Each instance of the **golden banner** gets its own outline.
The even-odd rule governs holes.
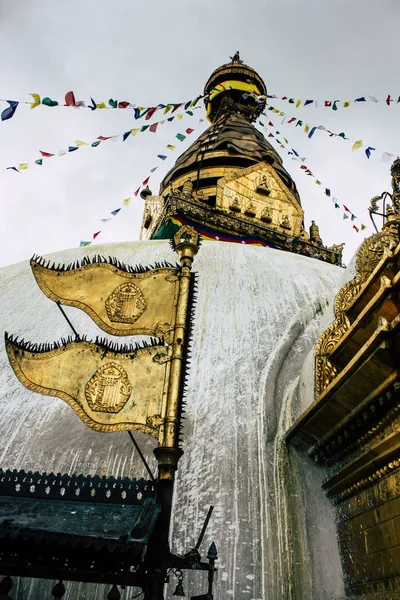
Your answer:
[[[170,367],[170,354],[171,348],[163,345],[125,346],[122,351],[110,348],[106,343],[92,343],[85,341],[70,341],[50,347],[46,345],[43,349],[35,344],[21,343],[6,335],[6,347],[10,363],[19,381],[30,390],[43,394],[60,398],[70,405],[84,423],[97,431],[137,430],[151,435],[158,439],[161,437],[166,412]]]
[[[41,258],[33,258],[30,262],[32,271],[39,286],[46,296],[55,302],[80,309],[87,313],[99,327],[108,333],[116,336],[149,335],[165,338],[168,343],[171,339],[175,325],[176,308],[179,292],[179,281],[180,269],[168,266],[136,272],[113,259],[109,262],[90,262],[85,259],[82,263],[66,267],[52,267]]]

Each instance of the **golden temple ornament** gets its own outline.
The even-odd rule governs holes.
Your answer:
[[[70,406],[84,423],[96,431],[115,431],[135,429],[158,438],[166,409],[166,398],[170,366],[170,347],[155,343],[151,345],[113,349],[105,342],[71,341],[54,345],[49,349],[43,350],[32,344],[18,341],[6,335],[6,348],[10,363],[16,376],[23,385],[32,391],[62,399]]]
[[[41,257],[33,257],[30,262],[33,274],[41,290],[52,300],[61,304],[78,308],[86,312],[101,329],[110,334],[118,336],[147,335],[162,337],[170,341],[175,323],[175,314],[179,288],[179,269],[168,265],[152,268],[135,270],[112,259],[108,262],[97,257],[92,261],[85,259],[80,263],[66,266],[52,266]]]

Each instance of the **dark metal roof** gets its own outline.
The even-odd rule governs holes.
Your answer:
[[[22,471],[0,471],[0,572],[25,576],[63,578],[82,581],[113,582],[117,574],[120,581],[135,583],[136,572],[156,522],[160,509],[155,499],[155,489],[152,482],[125,478],[34,473]]]

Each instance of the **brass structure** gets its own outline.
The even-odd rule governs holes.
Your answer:
[[[85,260],[76,265],[52,267],[42,259],[37,257],[30,260],[32,271],[41,290],[53,301],[80,309],[86,312],[100,328],[110,334],[119,336],[140,335],[151,335],[164,338],[170,342],[175,324],[175,313],[178,300],[179,282],[179,269],[170,266],[166,266],[134,272],[124,265],[104,262],[98,257],[92,262]]]
[[[355,277],[341,288],[335,299],[335,320],[321,335],[315,348],[316,399],[292,427],[287,436],[287,440],[299,443],[318,464],[329,467],[328,477],[323,486],[338,508],[340,545],[346,578],[347,594],[353,598],[371,597],[382,600],[397,597],[400,592],[400,206],[397,200],[399,191],[400,161],[396,160],[392,168],[393,195],[387,193],[372,199],[371,212],[382,215],[384,220],[382,231],[365,240],[358,252]],[[383,213],[378,213],[378,201],[390,195],[394,206],[387,206]]]
[[[146,239],[170,237],[170,224],[176,219],[194,226],[211,228],[215,232],[213,238],[218,239],[218,232],[239,238],[242,236],[259,240],[262,244],[312,257],[340,266],[342,246],[325,247],[319,234],[306,239],[304,235],[304,213],[295,183],[283,166],[281,157],[253,124],[264,110],[266,102],[266,86],[258,74],[235,55],[230,63],[224,64],[213,72],[206,84],[204,90],[207,113],[211,126],[179,157],[174,166],[163,179],[158,197],[146,192],[141,238]]]

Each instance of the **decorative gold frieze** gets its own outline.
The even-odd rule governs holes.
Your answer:
[[[53,301],[80,309],[86,312],[100,328],[110,334],[119,336],[142,335],[152,335],[170,340],[175,323],[175,316],[179,287],[180,269],[168,266],[156,268],[132,270],[116,261],[103,262],[99,257],[92,262],[85,260],[78,264],[65,267],[52,267],[42,259],[36,258],[31,260],[32,271],[41,290]]]
[[[161,345],[147,345],[143,347],[125,347],[121,350],[111,348],[105,343],[92,343],[85,341],[70,341],[53,347],[45,351],[38,350],[35,345],[17,342],[11,338],[6,338],[6,347],[10,363],[16,375],[22,384],[32,391],[62,399],[71,407],[85,424],[97,431],[114,431],[135,429],[159,438],[160,420],[165,418],[166,396],[169,383],[170,361],[172,348]]]
[[[399,242],[399,236],[397,228],[388,228],[366,239],[361,246],[357,254],[356,265],[356,276],[342,287],[336,296],[334,304],[335,320],[323,333],[318,340],[315,351],[316,361],[316,395],[318,399],[323,392],[333,380],[337,374],[337,369],[329,358],[334,349],[350,327],[351,322],[346,312],[360,292],[370,275],[387,253],[395,248]]]

